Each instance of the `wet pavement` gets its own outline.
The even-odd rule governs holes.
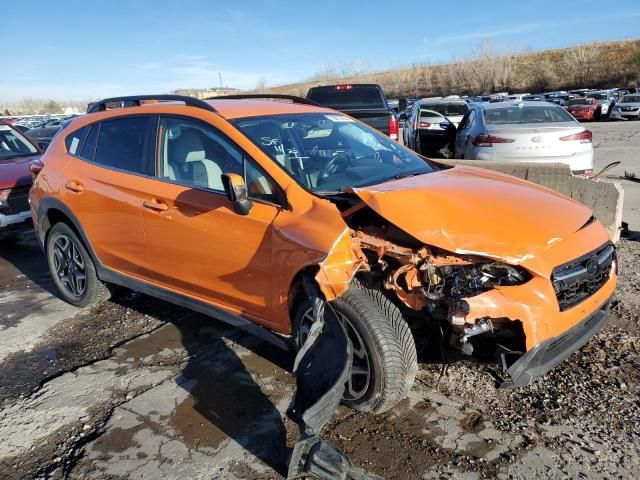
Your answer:
[[[105,479],[275,479],[284,477],[289,454],[298,437],[297,427],[285,414],[293,395],[292,356],[247,333],[213,319],[124,289],[94,309],[77,309],[54,297],[44,258],[31,234],[27,232],[14,241],[0,241],[0,478],[6,479],[40,478]],[[391,411],[375,417],[340,407],[323,435],[348,454],[355,465],[390,479],[439,478],[640,478],[640,274],[633,267],[640,255],[640,243],[623,240],[619,246],[622,280],[610,322],[601,334],[547,377],[524,389],[496,391],[480,365],[456,362],[443,371],[439,363],[422,363],[413,389],[408,398]]]

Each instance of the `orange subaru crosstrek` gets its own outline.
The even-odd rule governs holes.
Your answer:
[[[314,319],[305,283],[310,280],[337,312],[353,344],[353,362],[343,401],[357,409],[381,413],[401,400],[412,386],[417,367],[417,350],[434,348],[449,358],[472,358],[497,362],[494,378],[499,386],[523,386],[551,369],[590,339],[604,323],[617,280],[616,252],[606,230],[587,207],[548,189],[509,176],[477,168],[442,165],[422,157],[350,117],[297,97],[257,95],[204,101],[188,97],[161,95],[110,99],[90,105],[88,114],[74,120],[50,143],[29,196],[33,220],[59,294],[73,305],[86,306],[109,297],[109,284],[125,286],[234,323],[251,323],[265,328],[284,345],[301,345]]]

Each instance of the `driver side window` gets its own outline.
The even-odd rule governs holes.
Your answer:
[[[470,110],[465,116],[462,120],[459,126],[459,130],[469,129],[475,117],[475,112],[474,110]]]
[[[279,204],[276,185],[262,169],[229,139],[216,129],[203,123],[184,119],[162,117],[159,126],[159,150],[157,170],[160,179],[191,187],[202,188],[218,192],[225,192],[221,176],[228,173],[235,173],[244,177],[250,198]]]

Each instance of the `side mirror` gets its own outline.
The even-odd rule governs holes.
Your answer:
[[[248,191],[242,176],[234,173],[228,173],[221,176],[225,192],[227,197],[231,202],[233,206],[234,212],[240,215],[247,215],[250,211],[253,205],[251,201],[248,197]]]

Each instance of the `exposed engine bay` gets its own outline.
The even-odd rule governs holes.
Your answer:
[[[526,351],[524,332],[519,321],[500,317],[476,317],[470,310],[468,299],[491,290],[523,284],[531,278],[530,274],[521,267],[506,264],[487,257],[456,254],[423,244],[384,219],[364,203],[345,194],[331,199],[340,209],[349,229],[348,235],[355,260],[352,264],[353,277],[359,281],[382,291],[400,305],[413,330],[428,327],[440,333],[442,343],[448,348],[483,361],[500,361],[505,369],[514,360]]]

